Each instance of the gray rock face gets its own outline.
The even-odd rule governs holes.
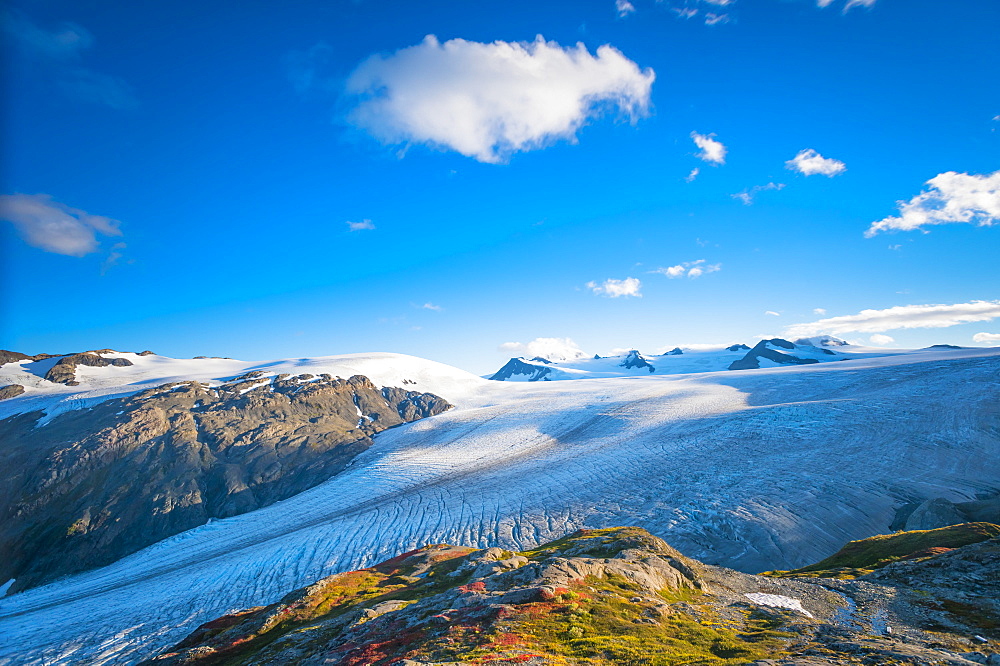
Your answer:
[[[79,385],[75,377],[75,370],[78,365],[94,367],[101,367],[114,366],[121,367],[134,365],[129,359],[121,358],[106,359],[99,353],[106,353],[114,350],[101,350],[97,352],[87,352],[65,356],[49,369],[45,376],[46,380],[71,386]]]
[[[166,537],[207,522],[257,509],[305,490],[340,472],[354,456],[372,445],[372,435],[390,427],[443,412],[452,406],[439,396],[390,387],[379,389],[363,376],[340,379],[307,376],[268,378],[255,371],[215,388],[193,381],[165,385],[86,409],[66,412],[39,426],[40,413],[19,414],[0,421],[0,440],[5,443],[0,471],[0,579],[17,579],[12,592],[43,583],[63,575],[107,564]]]
[[[26,391],[22,385],[14,384],[5,386],[0,387],[0,400],[12,398],[22,394]]]
[[[904,529],[908,531],[934,529],[966,522],[966,518],[954,503],[944,498],[935,498],[921,503],[910,515],[906,521]]]
[[[771,349],[768,345],[790,350],[795,350],[796,346],[792,343],[779,338],[767,340],[762,340],[742,358],[730,364],[728,370],[735,370],[756,369],[760,368],[760,358],[765,358],[774,362],[783,364],[796,365],[818,363],[816,359],[798,357]]]
[[[547,375],[551,374],[551,369],[546,367],[541,367],[527,363],[521,357],[512,358],[498,371],[489,378],[492,380],[503,381],[507,380],[516,375],[528,375],[528,381],[536,381],[547,379]]]
[[[655,372],[655,367],[646,361],[646,359],[636,350],[631,350],[619,366],[628,369],[646,368],[651,373]]]

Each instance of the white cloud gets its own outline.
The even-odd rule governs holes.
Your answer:
[[[799,152],[793,159],[786,161],[786,168],[801,173],[806,176],[820,174],[830,177],[837,175],[847,170],[844,162],[830,158],[825,158],[813,149],[806,149]]]
[[[721,270],[721,263],[715,264],[707,264],[705,259],[698,260],[684,263],[672,266],[659,268],[650,272],[664,275],[672,279],[686,276],[690,278],[696,278],[702,275],[715,272]]]
[[[652,68],[643,70],[610,45],[600,46],[593,56],[582,43],[565,48],[540,36],[532,43],[496,41],[488,44],[455,39],[441,43],[431,34],[419,44],[388,55],[374,55],[361,64],[348,78],[347,90],[358,98],[350,120],[387,144],[414,142],[450,149],[483,162],[497,163],[514,152],[541,148],[559,139],[574,141],[577,130],[590,118],[613,106],[633,122],[647,112],[654,75]]]
[[[571,338],[549,338],[539,337],[527,343],[513,342],[507,342],[500,345],[499,350],[503,352],[518,356],[539,357],[554,361],[565,361],[578,359],[587,356]]]
[[[771,316],[779,317],[781,316],[779,312],[768,310],[763,314]]]
[[[827,311],[823,308],[814,308],[813,310],[813,314],[821,316],[825,315]]]
[[[896,202],[901,214],[897,217],[888,217],[873,223],[865,233],[866,237],[871,237],[881,231],[894,230],[909,231],[932,225],[955,223],[977,224],[981,226],[991,226],[1000,219],[1000,170],[987,175],[980,175],[952,172],[942,173],[926,182],[930,188],[906,202]]]
[[[694,17],[698,14],[698,9],[692,8],[671,8],[680,18],[687,19]]]
[[[587,283],[586,286],[596,294],[614,298],[631,296],[636,297],[641,297],[641,283],[638,278],[628,277],[622,280],[614,279],[608,279],[599,284],[593,281]]]
[[[979,343],[1000,343],[1000,334],[992,333],[981,332],[973,335],[973,341]]]
[[[430,302],[427,302],[420,306],[421,309],[425,309],[439,312],[443,310],[443,306],[436,305]]]
[[[346,223],[350,231],[374,230],[376,227],[370,219],[364,219],[359,222],[347,221]]]
[[[109,236],[120,236],[119,221],[107,217],[90,214],[55,201],[47,194],[28,195],[22,194],[0,195],[0,217],[12,223],[28,244],[46,251],[71,256],[82,256],[99,250],[98,234]]]
[[[37,25],[23,13],[9,10],[3,12],[0,18],[6,43],[11,45],[19,56],[33,61],[50,81],[65,93],[81,101],[104,105],[117,109],[130,109],[138,106],[138,101],[128,84],[120,78],[93,70],[82,65],[83,53],[94,44],[93,35],[83,27],[72,23],[63,23],[53,30],[48,30]]]
[[[739,193],[731,194],[732,197],[739,200],[745,205],[751,205],[753,202],[756,194],[761,191],[780,190],[784,188],[786,184],[780,183],[776,183],[770,182],[765,185],[755,186],[749,189]]]
[[[705,25],[715,25],[719,23],[725,23],[729,21],[729,14],[725,14],[705,13]]]
[[[786,334],[791,337],[807,337],[824,334],[839,335],[850,332],[872,333],[900,329],[925,328],[944,328],[971,322],[990,321],[1000,316],[1000,300],[996,301],[972,301],[967,303],[947,304],[897,306],[881,310],[868,309],[856,314],[822,319],[815,322],[797,324],[787,327]]]
[[[887,345],[895,342],[895,339],[890,336],[883,334],[878,334],[878,333],[870,336],[869,340],[872,344],[880,346]]]
[[[700,173],[700,169],[696,167],[685,177],[685,181],[689,183],[694,181],[699,174]]]
[[[702,151],[696,155],[704,161],[717,164],[724,164],[727,150],[724,144],[712,138],[715,134],[703,135],[696,132],[691,132],[691,137],[696,145]]]
[[[702,0],[702,1],[712,5],[721,6],[728,6],[734,4],[735,0]]]
[[[868,8],[873,7],[877,0],[848,0],[845,5],[843,11],[845,13],[855,7],[864,7]]]
[[[847,0],[843,8],[842,12],[846,14],[850,10],[855,7],[864,7],[869,8],[875,5],[877,0]],[[817,6],[823,8],[833,4],[834,0],[817,0]]]
[[[616,9],[618,13],[619,17],[624,17],[631,13],[635,12],[635,8],[633,4],[628,0],[616,0]]]

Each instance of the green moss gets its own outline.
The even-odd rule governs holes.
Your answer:
[[[797,570],[764,572],[760,574],[775,577],[804,576],[814,577],[855,578],[897,561],[922,555],[930,556],[934,554],[933,549],[952,549],[1000,537],[1000,526],[983,522],[975,522],[928,530],[902,532],[886,535],[879,535],[848,543],[835,554],[815,564]]]

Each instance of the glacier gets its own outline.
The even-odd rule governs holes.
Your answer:
[[[933,350],[774,369],[529,383],[490,382],[398,355],[364,356],[367,374],[395,379],[411,378],[458,405],[457,409],[385,432],[341,474],[305,492],[255,512],[213,522],[167,539],[106,567],[0,599],[0,664],[128,664],[146,659],[181,639],[199,624],[231,610],[264,604],[330,573],[362,567],[429,543],[523,549],[585,527],[638,524],[691,557],[747,571],[791,568],[824,558],[847,541],[886,532],[898,505],[938,496],[960,501],[1000,490],[1000,349]],[[62,389],[52,409],[72,408],[118,391],[109,380],[94,396],[73,398]],[[86,368],[95,379],[123,369]],[[40,405],[45,395],[23,396]]]

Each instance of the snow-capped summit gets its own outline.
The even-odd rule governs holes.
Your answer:
[[[619,365],[624,368],[629,369],[647,368],[650,373],[655,372],[655,367],[648,362],[639,352],[638,350],[630,350],[623,361]]]
[[[794,344],[798,345],[818,347],[830,347],[847,346],[850,344],[841,339],[828,335],[823,335],[811,337],[795,339]]]

